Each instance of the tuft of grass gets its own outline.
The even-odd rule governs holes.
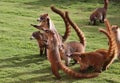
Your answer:
[[[90,79],[76,79],[72,78],[64,73],[63,71],[60,71],[61,79],[57,80],[54,76],[51,71],[50,64],[46,57],[47,56],[41,57],[39,55],[39,49],[36,41],[34,39],[33,41],[29,40],[29,38],[33,32],[38,30],[29,25],[32,24],[37,24],[36,20],[39,16],[39,15],[47,12],[53,21],[57,29],[60,34],[64,34],[65,28],[64,22],[63,21],[60,17],[60,16],[52,12],[50,8],[51,5],[54,5],[64,11],[68,11],[72,20],[77,24],[84,33],[87,41],[87,46],[86,51],[93,51],[100,48],[108,48],[108,45],[106,37],[103,34],[99,33],[98,28],[105,28],[104,24],[100,24],[96,26],[88,25],[89,21],[89,17],[91,13],[95,8],[103,6],[103,2],[98,0],[68,0],[16,0],[1,0],[0,3],[0,55],[0,83],[39,83],[43,82],[48,83],[79,83],[77,82],[86,83],[119,83],[120,71],[119,72],[120,68],[119,66],[120,64],[119,60],[115,61],[110,67],[107,71],[102,72],[98,77]],[[120,20],[119,22],[120,16],[119,17],[120,10],[120,6],[119,4],[115,5],[115,2],[110,1],[110,3],[108,11],[107,16],[111,23],[120,26]],[[78,41],[79,40],[73,28],[70,36],[67,42],[76,40]],[[79,72],[79,64],[74,65],[76,66],[70,66],[70,68],[74,69]]]

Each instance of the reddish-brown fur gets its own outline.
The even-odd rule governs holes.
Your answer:
[[[48,42],[47,55],[49,62],[50,60],[52,72],[58,79],[60,78],[59,71],[60,68],[58,62],[59,60],[57,59],[60,59],[60,56],[56,56],[59,55],[59,46],[57,42],[57,38],[56,40],[53,36],[57,37],[56,36],[55,33],[53,31],[49,32],[47,30],[46,34],[48,37]]]
[[[109,61],[113,58],[114,54],[113,56],[114,52],[114,49],[116,49],[115,45],[116,45],[112,39],[113,36],[109,34],[109,33],[102,29],[100,31],[104,33],[109,39],[109,44],[110,42],[109,49],[108,51],[104,49],[100,49],[93,52],[84,53],[80,53],[76,52],[77,53],[72,54],[73,58],[77,59],[79,61],[80,65],[80,70],[83,71],[87,70],[88,67],[92,66],[96,72],[101,72],[103,68],[104,71],[106,68],[106,61],[108,64],[108,60]],[[112,56],[109,55],[113,54],[112,55]]]
[[[77,34],[78,38],[79,36],[79,41],[81,42],[73,41],[69,42],[65,44],[63,45],[65,45],[65,49],[69,49],[65,51],[68,51],[66,52],[70,52],[66,54],[68,57],[69,55],[68,60],[70,56],[71,59],[72,57],[70,55],[74,52],[84,53],[85,51],[86,44],[86,40],[84,34],[76,24],[69,18],[68,13],[67,11],[65,14],[68,21],[73,28]],[[74,64],[78,61],[74,60],[76,62],[72,63]]]
[[[86,45],[86,40],[84,34],[80,29],[70,18],[68,14],[68,12],[66,12],[66,17],[68,21],[73,28],[77,34],[78,38],[79,36],[80,44],[82,44],[85,49]]]
[[[61,39],[63,43],[65,40],[66,42],[66,40],[70,34],[71,30],[69,24],[66,19],[64,14],[65,13],[53,7],[50,8],[55,12],[55,13],[60,12],[58,14],[62,17],[65,23],[66,29],[64,36],[63,35]],[[49,19],[48,15],[44,14],[43,16],[42,14],[38,20],[40,23],[41,21],[41,25],[46,24],[48,26],[43,27],[42,25],[42,27],[39,25],[40,26],[34,25],[33,26],[39,29],[43,28],[48,29],[49,29],[50,24],[49,20],[46,20],[42,21],[43,19],[48,18]],[[65,59],[64,55],[63,57],[62,55],[61,57]],[[66,65],[70,63],[69,62],[67,63],[66,61]],[[56,11],[57,11],[58,12],[56,12]],[[41,20],[41,18],[42,18],[42,19]],[[46,22],[48,23],[45,23]],[[66,59],[67,59],[67,58],[66,57]]]
[[[58,72],[60,67],[60,69],[61,69],[67,74],[73,77],[78,78],[88,78],[95,77],[99,75],[99,73],[95,73],[87,74],[78,73],[72,70],[63,64],[60,57],[59,46],[57,42],[58,41],[54,32],[50,30],[47,30],[45,31],[48,37],[48,45],[47,54],[49,59],[48,60],[50,61],[53,74],[58,78],[60,78],[60,76]]]
[[[43,29],[48,29],[49,27],[49,19],[48,14],[42,14],[44,15],[40,15],[40,18],[36,20],[40,22],[40,24],[38,25],[31,24],[32,26],[40,30]]]
[[[70,29],[69,23],[67,22],[66,17],[65,17],[64,12],[61,11],[61,10],[59,10],[53,7],[50,8],[56,13],[58,13],[63,18],[64,22],[65,22],[66,30],[64,36],[62,36],[62,40],[64,42],[68,37],[70,34],[71,31]],[[39,25],[38,27],[37,25],[33,25],[34,27],[37,27],[38,29],[45,28],[45,29],[49,29],[49,27],[50,25],[49,25],[49,20],[46,20],[47,17],[49,19],[47,14],[41,15],[40,18],[37,20],[41,22],[41,25],[46,24],[47,25],[48,24],[48,26],[42,27]],[[63,56],[60,56],[65,59],[66,63],[67,66],[69,64],[69,60],[68,60],[69,59]],[[47,21],[48,23],[45,23]],[[42,21],[42,20],[44,20]],[[42,22],[44,22],[42,23]],[[41,19],[42,18],[42,19]],[[44,19],[45,19],[45,20]],[[67,49],[68,50],[68,49]]]
[[[116,25],[112,25],[112,28],[111,26],[113,33],[114,33],[117,44],[118,50],[118,57],[120,60],[120,28]]]
[[[59,46],[62,50],[63,48],[62,47],[62,43],[67,39],[70,33],[70,27],[67,21],[66,20],[65,16],[63,12],[60,12],[59,14],[63,19],[65,23],[66,27],[66,29],[65,33],[63,37],[60,36],[54,26],[54,25],[51,20],[49,16],[45,14],[45,17],[44,15],[40,16],[39,20],[40,18],[40,23],[42,23],[38,26],[39,25],[31,25],[33,26],[37,28],[37,29],[41,29],[45,30],[49,29],[55,32],[56,32],[56,34],[58,37]],[[45,28],[44,26],[40,26],[42,25],[45,24]],[[61,57],[63,57],[62,55]],[[51,7],[51,9],[52,9],[52,8]],[[59,10],[58,9],[58,11],[59,11]],[[42,19],[41,20],[41,18],[42,18]],[[45,19],[45,20],[44,21],[44,19]],[[42,20],[43,20],[43,21],[42,22]]]
[[[61,10],[56,8],[53,6],[51,6],[51,10],[56,13],[60,15],[63,20],[65,24],[65,28],[66,26],[65,30],[66,28],[64,35],[63,37],[62,35],[63,41],[63,42],[66,41],[66,40],[70,34],[71,30],[69,23],[66,18],[65,15],[65,13],[61,11]]]
[[[59,51],[61,51],[60,49],[61,47],[60,46],[62,43],[58,40],[60,40],[60,36],[59,38],[58,34],[55,29],[54,26],[50,28],[50,32],[52,30],[53,33],[49,34],[48,32],[46,33],[48,37],[48,44],[49,44],[47,52],[48,61],[49,60],[51,64],[51,68],[54,75],[58,78],[60,78],[59,71],[59,69],[60,67],[63,71],[71,76],[72,76],[76,78],[88,78],[95,77],[99,75],[99,73],[85,74],[78,73],[73,71],[67,67],[63,64],[60,57],[60,53],[63,53]],[[45,28],[46,29],[42,28],[44,29],[42,30],[47,30],[49,27],[50,26],[47,26],[47,29]],[[49,17],[48,19],[50,20]]]
[[[54,36],[58,39],[54,41],[58,41],[54,43],[57,43],[57,46],[54,46],[54,44],[52,41],[49,47],[47,47],[52,49],[48,50],[47,49],[47,54],[48,60],[49,60],[51,64],[51,68],[54,75],[58,78],[60,78],[59,71],[58,73],[59,69],[59,66],[57,62],[58,61],[56,57],[55,56],[56,54],[57,56],[59,52],[58,52],[61,47],[62,43],[62,38],[61,38],[59,34],[58,36],[58,33],[55,28],[54,25],[48,15],[45,14],[45,15],[40,16],[40,20],[41,24],[39,25],[31,25],[37,28],[38,29],[47,30],[51,30],[55,33]],[[48,39],[49,40],[51,41],[52,37],[51,39],[51,36],[47,35],[49,36]],[[64,38],[66,38],[65,36]]]
[[[69,65],[71,59],[72,59],[75,61],[72,63],[73,65],[77,63],[77,61],[71,57],[71,54],[75,52],[78,52],[83,53],[85,50],[84,46],[81,44],[79,44],[81,43],[76,41],[72,41],[70,42],[64,43],[64,46],[63,47],[65,52],[63,53],[65,53],[63,57],[64,57],[66,64],[67,65]],[[63,49],[62,50],[63,52]]]
[[[66,65],[69,65],[71,58],[71,56],[70,55],[74,52],[78,52],[82,53],[86,50],[85,49],[86,44],[85,46],[86,43],[85,38],[83,33],[79,28],[78,26],[73,23],[69,18],[69,20],[65,17],[67,17],[66,13],[67,14],[66,12],[64,13],[60,10],[56,8],[53,6],[51,6],[52,11],[60,15],[64,20],[66,27],[66,31],[71,30],[67,28],[69,28],[68,24],[69,26],[69,22],[72,26],[72,28],[73,26],[79,38],[80,42],[74,41],[69,42],[65,43],[63,43],[63,48],[65,49],[62,49],[62,52],[64,52],[64,56],[61,56],[65,59]],[[75,61],[73,64],[74,64],[77,62]],[[68,33],[67,31],[66,33]]]
[[[118,55],[118,49],[117,44],[115,38],[115,36],[112,30],[112,27],[107,19],[105,19],[104,22],[106,26],[107,30],[112,37],[111,40],[112,38],[112,44],[110,45],[112,45],[111,49],[114,49],[112,51],[108,50],[110,54],[109,53],[109,57],[110,57],[112,58],[108,58],[105,64],[104,63],[104,68],[106,68],[107,69],[114,61],[117,57]]]
[[[50,17],[48,16],[48,14],[43,14],[43,15],[40,15],[40,17],[37,19],[41,23],[38,25],[31,24],[32,26],[40,30],[42,29],[47,30],[47,29],[55,30],[56,31],[54,27],[54,24],[50,24],[54,22],[51,22],[51,20]],[[64,42],[64,41],[66,41],[69,35],[70,35],[70,32],[71,32],[70,27],[64,16],[63,12],[61,12],[61,14],[60,14],[63,19],[65,23],[65,26],[66,26],[66,30],[63,36],[59,35],[60,38],[61,38],[61,40]],[[50,26],[53,25],[53,27]],[[62,14],[63,14],[63,15]]]
[[[40,56],[44,55],[42,54],[46,55],[46,51],[47,41],[46,43],[47,38],[44,33],[41,33],[40,31],[36,31],[32,33],[32,35],[30,39],[34,39],[34,37],[37,41],[39,46],[40,52]],[[44,52],[44,53],[43,54],[43,52]]]
[[[104,22],[105,17],[106,19],[107,8],[108,10],[108,5],[109,1],[108,0],[104,0],[104,7],[102,8],[98,8],[92,12],[92,14],[90,16],[90,24],[91,22],[94,26],[95,25],[97,20],[99,20],[101,23]]]
[[[103,55],[97,52],[95,52],[83,53],[81,54],[77,52],[72,54],[73,58],[78,59],[78,60],[80,64],[80,69],[82,72],[87,70],[90,66],[92,66],[96,72],[101,72],[102,68],[103,65],[106,59],[107,58]]]
[[[106,70],[115,59],[117,56],[117,48],[115,39],[115,35],[113,33],[110,25],[108,21],[109,20],[105,20],[105,24],[108,32],[104,31],[106,30],[101,29],[103,30],[99,30],[104,33],[109,39],[109,48],[108,50],[102,49],[100,49],[94,52],[85,53],[81,53],[80,55],[80,53],[76,53],[72,55],[73,57],[74,58],[79,61],[80,65],[82,66],[81,69],[81,70],[85,70],[90,66],[94,66],[92,67],[96,70],[94,71],[99,71],[100,73],[102,68],[102,70]],[[96,58],[100,58],[101,59],[96,59]]]

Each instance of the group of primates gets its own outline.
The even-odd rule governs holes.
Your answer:
[[[69,16],[69,13],[66,11],[64,12],[59,9],[58,9],[53,6],[51,6],[51,10],[57,14],[60,15],[63,20],[65,24],[65,32],[63,36],[60,35],[55,27],[54,23],[53,23],[48,14],[43,14],[36,20],[40,23],[37,25],[31,24],[31,25],[39,30],[40,31],[33,32],[32,35],[31,39],[35,38],[37,40],[40,50],[40,54],[41,56],[45,54],[51,64],[51,68],[52,72],[56,77],[56,78],[60,79],[62,77],[59,75],[59,71],[60,69],[62,70],[67,74],[75,78],[90,78],[98,76],[101,72],[108,69],[109,67],[117,57],[120,59],[120,49],[119,51],[120,45],[119,46],[120,40],[120,32],[119,27],[115,25],[111,26],[109,22],[105,17],[106,17],[106,13],[108,4],[108,0],[104,0],[105,5],[104,6],[103,8],[99,8],[94,11],[91,15],[90,18],[90,22],[94,25],[95,25],[97,20],[98,20],[101,22],[105,23],[106,29],[99,29],[99,31],[103,33],[108,39],[109,47],[108,49],[100,49],[90,52],[85,52],[86,46],[86,40],[84,34],[78,26],[73,22]],[[77,41],[65,42],[69,36],[71,32],[71,26],[75,31],[76,33],[79,38],[80,42]],[[79,63],[80,65],[80,72],[75,71],[68,67],[72,58],[74,61],[75,62],[71,64],[74,64]],[[92,73],[86,73],[87,71],[90,67],[93,69]],[[63,60],[65,60],[65,64],[64,65]]]

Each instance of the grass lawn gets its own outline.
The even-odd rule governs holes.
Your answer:
[[[55,5],[56,7],[69,12],[71,19],[78,24],[78,25],[84,33],[87,41],[87,44],[86,51],[93,51],[100,48],[108,48],[108,45],[106,37],[97,30],[100,28],[105,28],[104,24],[100,24],[96,26],[88,25],[89,20],[89,16],[91,13],[91,11],[98,7],[102,7],[103,6],[103,2],[98,0],[87,0],[89,1],[81,0],[0,0],[0,83],[120,83],[120,61],[116,60],[110,67],[107,71],[102,72],[98,77],[90,79],[75,79],[65,74],[61,71],[60,70],[60,74],[62,78],[63,79],[57,80],[51,72],[50,64],[46,57],[40,57],[39,54],[39,49],[35,40],[32,41],[28,38],[30,38],[32,32],[36,31],[38,30],[29,25],[32,23],[37,24],[36,20],[39,16],[39,15],[47,12],[53,21],[57,29],[60,34],[64,34],[65,28],[64,23],[60,17],[60,16],[52,12],[50,8],[51,5]],[[120,3],[115,3],[111,1],[110,2],[108,11],[107,16],[111,23],[112,24],[120,26]],[[68,40],[66,41],[78,40],[77,35],[76,35],[74,30],[72,30],[72,32]],[[72,68],[75,68],[79,70],[79,64],[74,65],[76,66],[72,66]]]

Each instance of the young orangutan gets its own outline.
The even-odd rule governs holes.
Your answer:
[[[118,57],[120,60],[120,28],[116,25],[112,25],[112,30],[115,36],[116,42],[117,42],[118,52]]]
[[[44,33],[42,33],[39,31],[35,31],[34,33],[33,31],[31,38],[30,36],[31,41],[32,39],[36,39],[38,43],[40,51],[40,56],[44,55],[43,54],[43,51],[45,56],[46,54],[46,50],[47,40],[46,42],[47,38]]]
[[[105,18],[106,18],[106,15],[108,7],[109,0],[104,0],[104,7],[102,8],[98,8],[92,12],[92,14],[90,16],[90,23],[94,25],[96,25],[96,22],[97,20],[101,22],[99,23],[103,23]]]
[[[60,77],[59,73],[59,69],[61,69],[67,74],[70,76],[77,78],[90,78],[95,77],[99,75],[99,73],[92,73],[88,74],[78,73],[72,70],[63,64],[60,57],[61,55],[59,54],[63,54],[59,52],[62,50],[60,50],[58,42],[57,37],[53,31],[51,30],[43,30],[45,31],[48,38],[47,42],[48,41],[47,53],[48,57],[47,55],[49,62],[50,60],[51,66],[51,68],[54,75],[59,79]]]
[[[66,18],[66,12],[64,13],[60,10],[56,8],[53,6],[51,6],[52,11],[60,15],[64,20],[66,26],[67,27],[66,23],[67,24],[71,23],[70,24],[74,27],[74,29],[76,32],[79,38],[80,42],[75,41],[67,42],[68,43],[63,43],[63,47],[62,52],[64,53],[63,56],[62,56],[65,61],[65,64],[68,66],[70,62],[70,61],[72,58],[70,55],[74,52],[78,52],[83,53],[85,50],[86,43],[84,34],[83,33],[76,24],[74,24],[70,19],[70,22],[68,22],[68,20]],[[75,64],[77,62],[75,59],[73,64]],[[67,28],[65,29],[67,30]]]

